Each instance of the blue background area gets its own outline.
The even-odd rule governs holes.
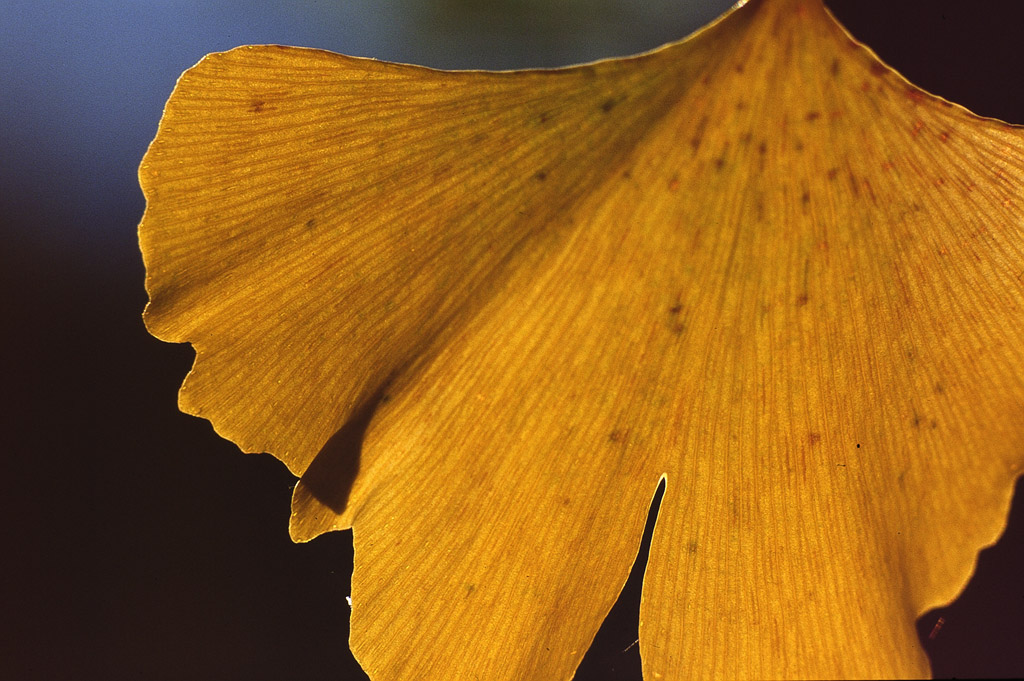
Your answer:
[[[726,8],[730,2],[649,0],[377,0],[248,0],[100,0],[59,2],[6,0],[0,6],[0,316],[4,330],[0,369],[6,405],[0,412],[5,510],[3,573],[0,583],[0,679],[361,679],[347,648],[346,606],[351,555],[349,534],[333,534],[306,545],[291,545],[286,530],[292,477],[270,456],[242,456],[203,421],[177,413],[174,394],[191,361],[191,350],[150,339],[138,318],[145,300],[135,229],[144,207],[135,172],[178,75],[206,53],[249,43],[293,44],[445,68],[504,68],[559,65],[645,50],[688,33]],[[1023,124],[1024,2],[989,2],[845,0],[828,3],[851,31],[917,84],[984,114]],[[939,675],[1024,675],[1023,519],[1019,497],[1006,539],[984,555],[966,597],[941,613],[945,623],[934,640],[926,640],[940,612],[921,618],[927,646]],[[578,680],[640,678],[635,633],[639,581],[634,577],[582,666]]]

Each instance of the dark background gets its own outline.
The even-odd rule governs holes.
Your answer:
[[[0,679],[364,679],[347,650],[347,604],[351,554],[350,533],[334,533],[303,546],[291,544],[286,531],[293,478],[267,455],[244,456],[215,435],[207,422],[177,413],[175,393],[193,358],[189,347],[164,344],[146,335],[139,315],[146,300],[135,229],[143,208],[135,171],[178,74],[206,53],[248,43],[287,43],[447,68],[549,66],[644,50],[684,35],[729,6],[720,0],[503,0],[292,0],[89,0],[78,2],[4,0],[0,10],[0,314],[3,342],[0,359],[3,527],[0,591]],[[1024,2],[835,0],[829,4],[850,30],[915,83],[986,116],[1024,124]],[[937,676],[1024,675],[1024,513],[1020,485],[1008,532],[997,546],[981,553],[977,574],[959,601],[919,622]],[[640,582],[633,578],[577,674],[578,681],[639,678],[636,626]],[[928,640],[939,616],[945,625]]]

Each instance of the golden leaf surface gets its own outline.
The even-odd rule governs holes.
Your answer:
[[[453,73],[279,46],[246,47],[208,56],[181,77],[139,173],[148,204],[140,229],[150,302],[144,319],[159,339],[193,343],[198,358],[179,395],[182,410],[204,417],[245,451],[269,451],[301,478],[293,497],[292,536],[301,542],[329,530],[353,527],[355,547],[350,644],[372,679],[569,679],[619,592],[635,558],[650,500],[662,478],[666,484],[644,581],[639,643],[645,679],[923,676],[930,670],[913,628],[916,615],[954,598],[972,572],[977,550],[997,539],[1024,456],[1024,130],[971,113],[912,86],[851,38],[816,0],[752,0],[690,38],[644,55],[555,70]]]

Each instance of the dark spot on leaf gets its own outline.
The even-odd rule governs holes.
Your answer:
[[[705,129],[708,122],[708,117],[704,116],[699,121],[693,136],[690,141],[690,145],[692,150],[695,154],[699,148],[702,141]]]
[[[752,131],[746,131],[741,135],[739,139],[741,143],[745,144],[749,144],[752,138]]]
[[[818,120],[821,116],[820,112],[816,111],[809,111],[805,116],[805,120],[808,122],[812,122]]]
[[[715,167],[717,171],[721,171],[723,168],[726,162],[724,157],[718,157],[715,161]]]
[[[870,67],[871,73],[876,76],[881,76],[887,73],[888,69],[882,64],[878,62],[873,62]]]
[[[692,541],[688,543],[687,548],[688,553],[692,554],[696,554],[698,549],[698,545],[696,541]]]
[[[809,191],[804,191],[801,196],[801,200],[803,204],[807,205],[810,201],[810,195]]]
[[[939,139],[943,142],[947,142],[951,135],[952,134],[948,131],[944,131],[939,134]]]
[[[315,227],[316,223],[316,219],[315,218],[311,218],[306,221],[305,226],[307,229],[311,230]]]
[[[686,329],[686,324],[684,320],[680,318],[683,307],[678,300],[668,309],[669,315],[666,321],[666,326],[673,334],[678,335],[682,334]]]
[[[861,448],[861,446],[858,442],[856,445],[856,448]]]
[[[809,298],[807,293],[802,293],[797,296],[796,301],[796,306],[801,307],[805,306],[808,302]]]
[[[547,172],[543,170],[539,170],[534,174],[534,178],[542,182],[546,180],[547,176]]]
[[[817,444],[821,439],[821,433],[810,431],[812,432],[808,432],[808,441],[812,446]]]
[[[766,153],[767,147],[766,143],[765,141],[761,141],[758,146],[758,150],[759,154],[763,155]]]
[[[933,419],[930,422],[930,428],[934,430],[935,429],[936,429],[938,425],[937,420]]]
[[[852,192],[856,198],[860,196],[860,189],[858,185],[857,179],[851,172],[849,175],[849,179]]]
[[[674,175],[670,178],[667,186],[670,191],[677,191],[680,185],[679,179],[677,175]]]
[[[915,103],[922,103],[925,99],[924,95],[916,89],[908,87],[905,91],[906,96]],[[947,106],[949,105],[949,103],[941,100],[940,104],[941,103]]]
[[[944,387],[942,383],[936,383],[934,386],[934,392],[937,394],[943,394],[944,392]]]
[[[628,430],[620,429],[615,429],[608,435],[608,439],[610,442],[617,443],[624,442],[628,434]]]
[[[261,100],[256,100],[252,102],[250,110],[255,113],[261,113],[264,109],[265,102]]]
[[[569,497],[564,497],[562,500],[562,505],[565,506],[569,506],[571,503],[571,498]]]
[[[831,74],[833,77],[837,76],[840,70],[840,64],[838,59],[833,59],[831,63],[830,70]]]
[[[614,98],[609,98],[602,103],[600,109],[601,107],[602,112],[607,113],[611,111],[615,107],[617,103]]]
[[[838,173],[838,168],[830,168],[827,172],[827,179],[830,180],[834,180]]]

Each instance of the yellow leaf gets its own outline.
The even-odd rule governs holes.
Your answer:
[[[569,679],[626,579],[657,484],[666,483],[644,582],[639,646],[646,679],[922,676],[929,669],[913,628],[917,614],[953,599],[970,575],[977,552],[1000,534],[1024,451],[1024,130],[964,110],[913,87],[845,33],[816,0],[752,0],[688,39],[644,55],[549,71],[445,72],[286,47],[244,47],[207,57],[182,76],[139,173],[148,205],[139,231],[151,301],[144,317],[154,336],[195,345],[197,360],[180,393],[181,409],[204,417],[245,451],[270,451],[298,475],[290,530],[297,541],[351,526],[355,544],[351,647],[373,679]]]

